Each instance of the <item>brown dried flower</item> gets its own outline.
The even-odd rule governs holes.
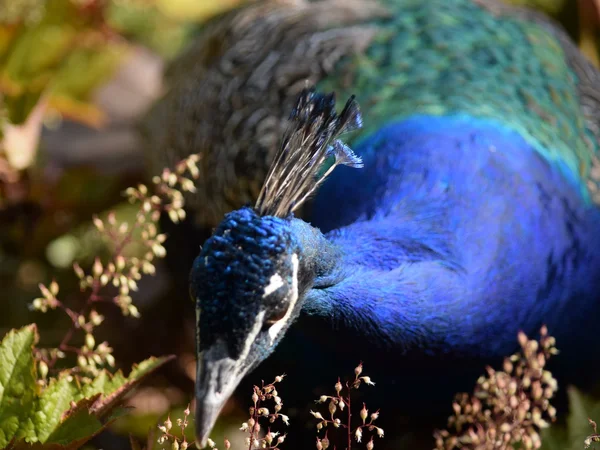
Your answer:
[[[549,403],[557,389],[557,383],[550,372],[544,369],[548,358],[557,353],[554,337],[548,336],[547,327],[541,329],[539,341],[531,340],[521,331],[517,337],[522,351],[504,359],[503,371],[496,371],[488,366],[486,376],[480,377],[472,395],[464,393],[458,394],[453,404],[454,414],[448,421],[448,430],[435,431],[436,450],[466,449],[481,450],[495,449],[513,450],[518,442],[519,448],[536,449],[541,448],[540,429],[548,427],[550,422],[555,420],[556,409]]]

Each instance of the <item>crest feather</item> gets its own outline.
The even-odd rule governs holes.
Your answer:
[[[313,89],[303,89],[290,116],[291,123],[284,136],[280,149],[276,154],[260,193],[255,208],[258,214],[285,218],[307,200],[310,196],[333,170],[337,165],[345,165],[358,168],[363,167],[362,160],[346,145],[337,139],[341,134],[362,128],[362,116],[354,96],[350,97],[340,114],[335,113],[335,93],[325,94],[318,93]],[[333,156],[335,160],[325,173],[320,174],[320,170],[326,159]]]

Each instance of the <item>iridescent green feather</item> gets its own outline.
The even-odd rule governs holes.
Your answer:
[[[571,60],[581,62],[583,57],[564,44],[561,33],[543,19],[529,13],[498,7],[491,1],[452,0],[388,0],[383,2],[392,10],[392,17],[381,24],[381,30],[375,42],[363,55],[343,60],[332,76],[322,79],[319,88],[326,91],[335,90],[341,99],[356,93],[364,111],[365,123],[361,136],[377,129],[387,122],[416,114],[445,115],[465,115],[497,121],[517,131],[546,158],[579,183],[587,198],[595,155],[598,150],[598,140],[594,133],[595,120],[589,111],[585,114],[582,104],[582,82]],[[585,89],[597,92],[598,86],[586,81]],[[591,78],[597,80],[597,72],[593,71]]]

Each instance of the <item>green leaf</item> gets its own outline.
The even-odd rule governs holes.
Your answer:
[[[19,432],[23,429],[23,425],[30,422],[37,389],[32,349],[38,338],[37,331],[35,325],[30,325],[19,330],[11,330],[4,338],[0,344],[0,448],[5,448],[12,439],[19,436]]]
[[[133,366],[131,373],[126,379],[120,370],[112,376],[104,371],[90,384],[83,388],[87,397],[92,393],[99,393],[104,394],[92,405],[91,409],[97,416],[104,417],[113,411],[115,407],[119,404],[123,397],[139,384],[144,378],[168,362],[175,358],[172,354],[171,356],[157,358],[153,357]]]
[[[78,398],[79,390],[71,376],[67,374],[62,374],[57,378],[51,380],[38,399],[38,403],[33,421],[33,428],[32,433],[28,433],[29,440],[34,441],[46,442],[51,435],[59,426],[63,420],[63,416],[71,409],[71,402]]]
[[[126,412],[124,408],[118,408],[125,396],[148,375],[172,359],[174,357],[151,358],[134,366],[128,378],[120,371],[113,375],[102,370],[97,377],[88,383],[83,383],[77,378],[65,371],[49,381],[43,390],[37,382],[33,349],[38,337],[35,324],[18,330],[13,330],[8,333],[0,344],[0,428],[0,448],[23,449],[52,449],[61,450],[78,448]]]
[[[66,446],[74,441],[81,442],[85,442],[104,428],[105,424],[101,423],[94,415],[90,413],[90,409],[93,404],[101,395],[99,394],[91,398],[79,401],[74,407],[69,409],[61,418],[62,419],[49,437],[43,440],[44,444],[54,443]]]

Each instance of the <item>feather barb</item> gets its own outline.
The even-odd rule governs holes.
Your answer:
[[[345,165],[358,168],[363,166],[362,160],[346,145],[336,138],[343,134],[361,128],[362,118],[358,105],[353,95],[347,102],[340,114],[335,113],[335,93],[327,94],[316,93],[314,89],[304,89],[299,96],[290,116],[290,124],[283,138],[281,146],[272,163],[255,206],[257,213],[262,216],[287,217],[310,197],[337,165]],[[335,158],[332,164],[323,174],[321,168],[326,160],[331,157]]]

